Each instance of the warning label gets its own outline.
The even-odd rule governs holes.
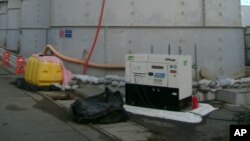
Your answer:
[[[62,38],[72,38],[72,32],[73,34],[72,30],[60,30],[59,33],[59,37]]]

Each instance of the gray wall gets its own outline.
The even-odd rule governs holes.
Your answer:
[[[47,42],[47,36],[48,30],[50,26],[50,0],[23,0],[22,2],[21,17],[21,23],[20,27],[21,33],[21,41],[20,39],[21,45],[20,54],[21,54],[26,57],[29,57],[31,54],[43,52],[42,51]]]
[[[117,64],[124,64],[124,58],[126,53],[147,53],[164,54],[168,53],[169,43],[173,54],[178,54],[179,45],[182,49],[184,54],[189,54],[194,56],[194,46],[196,43],[198,50],[198,68],[206,67],[210,71],[212,79],[218,76],[235,76],[244,70],[244,41],[241,17],[241,8],[239,0],[107,0],[104,14],[103,25],[97,45],[91,61],[98,63]],[[21,46],[20,53],[26,57],[34,53],[40,52],[45,44],[49,43],[53,45],[62,53],[68,56],[82,59],[84,51],[89,51],[95,33],[101,6],[101,0],[22,0],[21,5],[20,24],[19,30]],[[90,69],[89,74],[100,76],[113,73],[123,75],[124,71],[114,71]],[[67,67],[75,73],[82,73],[82,66],[68,63],[65,63]],[[60,31],[72,30],[72,38],[60,38]],[[21,4],[17,0],[15,4],[8,4],[8,7]],[[0,28],[0,35],[5,33]],[[7,36],[7,40],[15,39]],[[0,41],[5,40],[0,37]]]
[[[6,38],[7,30],[6,32],[7,26],[7,7],[8,3],[6,2],[1,2],[0,17],[0,44],[5,45],[6,45]]]
[[[103,25],[108,26],[151,26],[155,27],[162,26],[183,26],[188,27],[205,26],[237,27],[241,27],[241,9],[239,0],[107,0],[107,1]],[[101,0],[52,0],[51,26],[93,26],[97,24],[101,4]]]
[[[19,30],[20,22],[21,16],[20,18],[21,6],[21,0],[8,0],[7,13],[7,31],[6,44],[6,48],[13,51],[18,51],[20,48],[20,39]]]
[[[243,22],[243,26],[250,26],[250,6],[242,6],[242,11],[243,19],[242,17]]]
[[[153,53],[158,54],[168,54],[168,45],[171,44],[171,52],[174,54],[178,54],[178,47],[181,46],[183,54],[194,55],[194,45],[197,44],[198,50],[198,64],[199,68],[203,67],[207,67],[213,77],[218,75],[227,76],[234,76],[244,69],[244,42],[243,29],[239,28],[138,28],[103,28],[95,51],[91,60],[91,61],[99,63],[118,64],[123,64],[125,54],[130,53],[151,53],[153,47]],[[59,38],[59,31],[63,28],[54,28],[50,30],[49,41],[51,44],[56,45],[58,50],[68,56],[73,56],[77,58],[82,58],[82,56],[84,49],[89,50],[95,29],[93,28],[81,28],[69,27],[65,29],[73,29],[73,37],[70,39],[63,39]],[[81,73],[82,69],[78,66],[67,65],[76,72]],[[96,71],[90,71],[90,74],[97,74]],[[97,73],[102,76],[102,73]]]

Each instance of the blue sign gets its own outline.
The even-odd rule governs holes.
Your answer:
[[[72,30],[65,30],[65,38],[72,38]]]
[[[161,79],[165,78],[166,74],[164,73],[155,73],[155,76],[153,77],[157,78],[161,78]]]

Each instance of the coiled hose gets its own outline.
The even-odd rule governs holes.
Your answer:
[[[47,44],[43,52],[44,56],[45,55],[50,51],[52,54],[65,61],[68,62],[72,63],[77,64],[85,65],[86,62],[82,60],[74,58],[69,57],[62,54],[57,51],[52,45],[48,44],[48,46]],[[124,65],[113,65],[101,64],[90,62],[87,65],[90,67],[100,69],[104,69],[119,70],[123,70],[125,69]]]

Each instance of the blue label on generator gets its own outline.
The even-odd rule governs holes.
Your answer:
[[[165,78],[166,74],[164,73],[155,73],[155,76],[153,77],[157,78],[161,78],[161,79]]]
[[[65,30],[65,38],[72,38],[72,30]]]

